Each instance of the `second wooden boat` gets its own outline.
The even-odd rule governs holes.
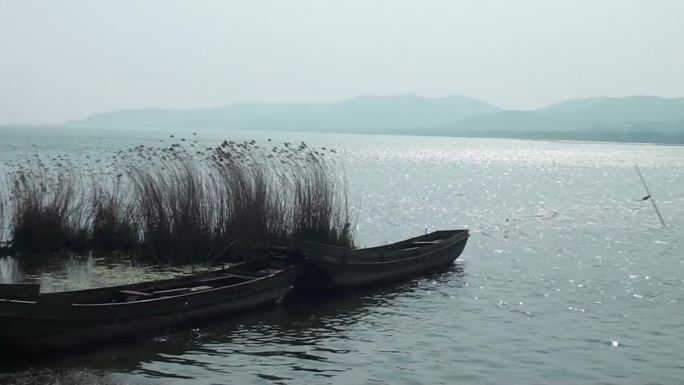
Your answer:
[[[338,289],[393,281],[449,266],[459,257],[465,247],[469,234],[468,230],[448,230],[434,232],[388,245],[361,249],[350,249],[312,242],[307,242],[305,247],[307,258],[301,283],[311,287]]]

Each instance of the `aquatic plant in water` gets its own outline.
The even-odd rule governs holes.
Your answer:
[[[135,212],[135,207],[131,200],[132,196],[128,187],[122,185],[121,176],[117,176],[113,179],[93,178],[93,187],[91,200],[92,220],[89,243],[91,249],[107,251],[132,251],[140,241],[139,230]]]
[[[13,249],[30,252],[47,252],[65,249],[82,250],[87,246],[87,218],[88,212],[84,204],[84,193],[78,173],[71,167],[66,167],[59,163],[56,172],[52,172],[40,158],[36,157],[35,161],[11,173],[10,201],[11,205],[11,240]]]
[[[218,247],[213,219],[216,202],[206,178],[202,164],[187,154],[184,154],[165,159],[157,165],[129,165],[126,169],[133,195],[133,203],[136,211],[135,215],[140,231],[141,240],[139,250],[141,257],[152,259],[158,262],[169,262],[177,264],[196,262],[210,257]]]
[[[141,145],[112,155],[111,164],[100,163],[84,175],[65,157],[54,158],[49,165],[39,157],[10,173],[10,236],[13,250],[23,252],[51,252],[69,250],[125,251],[144,261],[177,264],[209,262],[225,257],[245,258],[245,250],[271,243],[298,249],[306,240],[353,247],[353,233],[349,218],[346,184],[342,167],[329,157],[335,150],[310,148],[303,142],[298,145],[261,146],[255,141],[225,141],[216,147],[198,148],[196,142],[157,147]],[[0,197],[1,207],[8,207]]]

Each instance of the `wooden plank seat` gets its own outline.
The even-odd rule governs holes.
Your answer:
[[[118,290],[117,292],[121,294],[132,296],[145,297],[150,297],[154,296],[154,294],[146,292],[137,291],[131,290]]]
[[[260,271],[256,272],[246,271],[231,270],[230,272],[226,274],[231,276],[250,279],[260,278],[268,275],[268,274]]]
[[[412,245],[417,246],[422,246],[438,244],[442,243],[442,240],[435,240],[433,241],[416,241],[411,243]]]
[[[228,274],[222,274],[222,275],[211,277],[204,278],[199,280],[198,282],[211,282],[216,281],[225,280],[228,278],[232,277],[232,275]]]
[[[209,286],[208,286],[203,286],[186,287],[163,290],[153,291],[153,294],[159,295],[178,294],[179,294],[186,291],[193,292],[211,289],[213,287]]]
[[[231,278],[235,278],[243,280],[252,280],[266,276],[267,274],[262,274],[256,275],[248,274],[250,275],[240,273],[240,274],[225,273],[221,275],[214,277],[210,277],[199,280],[198,282],[212,282],[230,279]]]
[[[198,286],[190,288],[191,293],[192,292],[208,290],[212,288],[212,286],[209,286],[205,285],[203,286]]]

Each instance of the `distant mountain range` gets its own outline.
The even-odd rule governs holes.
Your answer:
[[[396,96],[362,96],[335,103],[284,103],[280,104],[258,103],[241,103],[215,108],[188,110],[145,109],[116,111],[94,115],[82,121],[69,123],[68,126],[103,128],[216,128],[255,130],[384,134],[396,134],[545,139],[643,142],[684,144],[684,98],[667,99],[655,96],[635,96],[619,98],[604,97],[569,100],[531,111],[507,111],[485,102],[464,96],[429,98],[410,95]]]

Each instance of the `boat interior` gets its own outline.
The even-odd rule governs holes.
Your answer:
[[[251,281],[271,275],[280,272],[280,269],[274,269],[267,268],[257,271],[227,270],[224,272],[213,273],[209,276],[172,284],[137,289],[133,288],[122,289],[111,292],[111,297],[92,298],[91,300],[95,303],[110,299],[108,302],[127,302],[145,299],[168,297],[208,290],[219,287],[223,287],[235,285]]]
[[[36,301],[42,303],[85,304],[128,302],[148,299],[170,297],[209,290],[215,288],[237,285],[273,275],[285,269],[289,264],[287,257],[272,256],[268,258],[242,263],[224,269],[182,277],[117,286],[71,291],[48,293],[40,293],[40,284],[0,284],[0,298],[10,300]]]
[[[428,246],[439,244],[452,237],[462,230],[450,230],[446,231],[437,231],[417,237],[391,244],[367,249],[368,250],[393,250],[397,251],[402,250],[413,250]]]

